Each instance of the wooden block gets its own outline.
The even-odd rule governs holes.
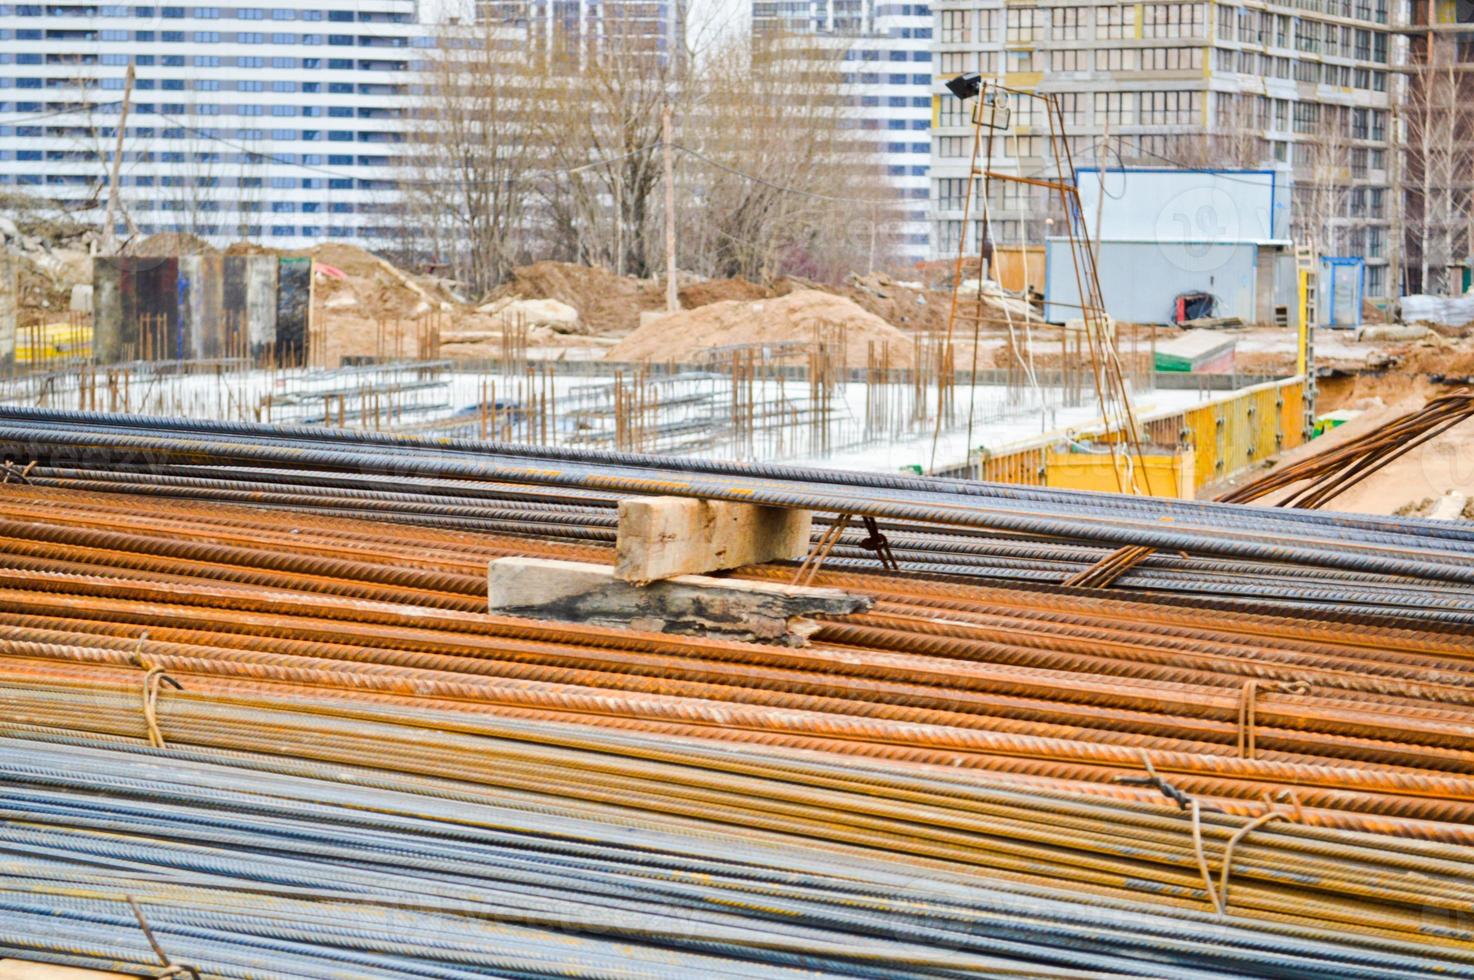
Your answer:
[[[646,582],[689,574],[697,574],[775,560],[797,559],[810,548],[811,514],[807,511],[680,497],[650,497],[621,500],[618,513],[616,577],[629,582]]]
[[[834,589],[692,575],[640,585],[618,580],[607,565],[523,557],[506,557],[488,563],[488,601],[490,613],[644,631],[710,636],[749,642],[774,642],[801,647],[818,624],[814,617],[844,616],[871,608],[871,598]]]
[[[0,980],[136,980],[138,975],[94,970],[14,959],[2,959],[0,963]]]

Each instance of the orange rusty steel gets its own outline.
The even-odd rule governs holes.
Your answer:
[[[125,495],[10,486],[0,496],[0,682],[13,711],[0,728],[59,727],[138,739],[144,722],[133,699],[95,710],[44,696],[47,691],[137,692],[139,651],[186,686],[158,699],[168,744],[243,745],[248,733],[210,728],[210,704],[300,704],[324,715],[382,708],[438,711],[436,726],[495,717],[565,721],[603,731],[629,731],[878,760],[918,771],[943,769],[1121,799],[1152,800],[1154,790],[1117,786],[1114,779],[1140,773],[1144,757],[1180,789],[1231,812],[1255,814],[1288,790],[1305,823],[1474,844],[1474,638],[1456,633],[1373,627],[1028,589],[821,570],[814,583],[872,594],[873,611],[822,626],[809,647],[797,649],[486,615],[483,578],[487,559],[511,553],[610,561],[611,549],[211,503],[150,498],[146,511]],[[1253,758],[1242,758],[1244,684],[1255,680]],[[784,579],[791,567],[739,569],[738,578]]]

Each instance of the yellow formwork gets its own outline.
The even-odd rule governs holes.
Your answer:
[[[19,364],[37,364],[57,360],[90,359],[93,336],[92,324],[62,321],[18,327],[16,331],[15,362]]]
[[[1145,453],[1140,461],[1145,470],[1145,478],[1131,470],[1138,462],[1128,453],[1088,453],[1050,450],[1045,457],[1046,485],[1050,487],[1111,492],[1129,491],[1133,484],[1144,493],[1149,486],[1152,496],[1168,496],[1190,499],[1195,495],[1194,453],[1184,448],[1174,453]]]
[[[1149,443],[1183,447],[1184,469],[1190,472],[1193,490],[1226,478],[1277,453],[1303,443],[1304,378],[1294,377],[1232,392],[1184,411],[1154,413],[1139,420]],[[1056,454],[1053,448],[1061,439],[1057,434],[993,453],[976,464],[975,477],[986,481],[1044,486]],[[1120,439],[1120,433],[1073,432],[1075,438],[1103,441]],[[1154,470],[1151,482],[1156,495],[1166,496],[1166,487],[1172,484],[1174,495],[1178,488],[1164,477],[1159,491]],[[1115,477],[1108,467],[1101,472],[1111,485],[1092,486],[1088,488],[1115,490]]]

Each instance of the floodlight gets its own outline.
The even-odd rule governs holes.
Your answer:
[[[960,75],[946,82],[946,87],[960,100],[965,100],[976,97],[981,91],[981,75],[975,72]]]

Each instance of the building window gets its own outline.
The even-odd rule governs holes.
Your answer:
[[[940,100],[938,122],[940,127],[949,128],[969,125],[971,104],[965,104],[958,99],[947,97]]]
[[[1172,48],[1148,48],[1141,51],[1140,69],[1146,71],[1201,71],[1202,47],[1174,47]]]
[[[999,10],[977,10],[976,15],[976,40],[981,43],[995,43],[998,39]]]
[[[1069,127],[1082,126],[1085,122],[1086,93],[1066,92],[1057,96],[1060,111],[1064,118],[1064,124]]]
[[[1202,4],[1170,3],[1166,4],[1145,4],[1142,8],[1142,38],[1196,38],[1204,35],[1203,8]]]
[[[964,200],[967,190],[967,178],[942,178],[934,181],[936,200],[936,207],[940,210],[961,210],[964,206]]]
[[[1055,40],[1080,40],[1085,36],[1084,29],[1086,21],[1084,7],[1056,7],[1051,9],[1051,38]]]
[[[1140,123],[1144,125],[1191,125],[1199,122],[1201,117],[1201,93],[1182,91],[1140,92]]]
[[[1387,267],[1383,265],[1366,267],[1366,291],[1370,296],[1380,297],[1386,295]]]
[[[1043,39],[1043,11],[1037,8],[1021,8],[1011,7],[1006,10],[1007,20],[1006,40],[1010,43],[1038,41]]]
[[[1113,5],[1096,7],[1096,38],[1116,40],[1135,38],[1135,28],[1136,6]]]
[[[1097,124],[1109,123],[1112,127],[1135,124],[1136,92],[1097,92],[1095,96],[1095,118]]]
[[[947,43],[969,42],[972,40],[969,21],[971,17],[972,11],[960,10],[945,10],[940,12],[940,42]]]
[[[1051,70],[1058,71],[1083,71],[1089,69],[1089,63],[1088,52],[1082,49],[1061,49],[1051,52]]]
[[[1139,53],[1137,49],[1119,48],[1102,48],[1095,51],[1095,66],[1097,71],[1109,71],[1114,72],[1138,70],[1139,60]]]
[[[937,142],[938,156],[945,158],[960,158],[968,155],[968,139],[958,136],[943,136],[938,138]]]
[[[1296,102],[1293,108],[1293,129],[1296,134],[1309,134],[1315,132],[1319,121],[1320,104],[1304,102]]]

